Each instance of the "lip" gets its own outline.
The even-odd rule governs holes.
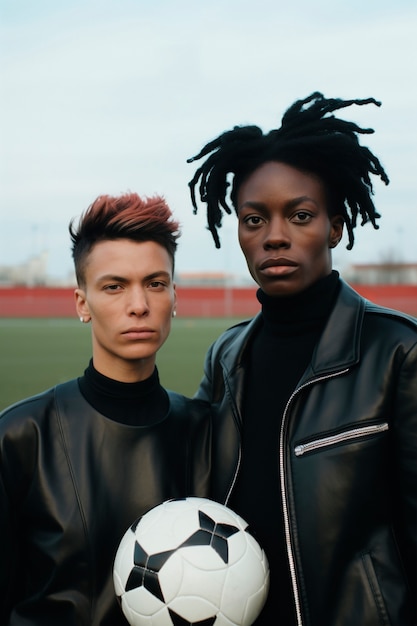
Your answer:
[[[132,327],[122,332],[122,335],[131,338],[138,339],[136,338],[143,339],[148,338],[154,335],[155,331],[149,327]]]
[[[279,257],[277,258],[268,258],[263,261],[259,266],[258,271],[266,278],[284,278],[291,275],[296,271],[299,266],[296,262],[290,259],[283,257]]]
[[[269,258],[262,262],[259,267],[261,271],[269,268],[276,267],[296,267],[299,265],[295,261],[282,257],[276,258]]]

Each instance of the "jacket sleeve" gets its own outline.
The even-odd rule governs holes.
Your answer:
[[[247,343],[259,321],[260,316],[259,313],[256,317],[239,323],[232,326],[222,333],[216,341],[211,345],[206,354],[204,366],[204,374],[195,397],[210,403],[211,405],[222,402],[225,392],[225,381],[224,377],[234,376],[236,367],[240,366],[242,355],[246,347]],[[223,360],[229,364],[223,371]]]
[[[209,348],[206,354],[204,365],[204,374],[198,390],[195,395],[195,397],[213,405],[222,401],[225,393],[224,374],[222,363],[222,358],[224,353],[234,341],[240,332],[242,325],[237,325],[230,328],[220,335],[220,336]],[[235,366],[234,360],[232,365]]]
[[[204,374],[199,387],[194,397],[205,402],[212,403],[213,401],[213,374],[212,370],[213,352],[214,343],[208,350],[205,358],[204,367]]]
[[[19,567],[21,563],[20,552],[24,543],[24,532],[20,516],[24,506],[25,498],[31,483],[37,446],[37,440],[36,429],[32,427],[31,421],[26,419],[26,412],[31,412],[26,408],[30,405],[24,402],[3,412],[0,416],[0,624],[8,623],[9,614],[16,603],[19,592]]]
[[[187,464],[186,473],[186,491],[187,495],[202,497],[210,497],[211,451],[211,445],[212,429],[210,404],[199,400],[187,398],[168,389],[171,407],[171,414],[175,416],[175,429],[177,439],[185,444]]]
[[[12,602],[11,598],[14,578],[13,565],[16,560],[17,545],[16,538],[12,521],[12,513],[2,474],[0,477],[0,624],[8,623],[8,616]]]
[[[399,374],[397,392],[397,408],[394,423],[395,451],[395,462],[398,474],[395,478],[394,488],[398,490],[400,513],[400,520],[398,532],[398,540],[403,553],[403,558],[410,582],[411,592],[416,599],[415,591],[417,587],[417,343],[409,351],[404,360]],[[415,609],[416,613],[415,617],[417,621],[417,605]]]
[[[0,428],[0,624],[8,623],[8,617],[13,604],[13,600],[16,590],[16,571],[18,567],[19,559],[18,555],[19,547],[18,525],[16,517],[18,509],[13,501],[13,494],[17,495],[19,491],[19,468],[13,460],[13,455],[14,442],[8,434],[4,434],[4,428]],[[13,486],[11,479],[14,475],[16,482]],[[5,420],[1,420],[0,426],[5,426]]]
[[[188,401],[190,408],[191,419],[189,421],[188,435],[189,447],[189,484],[188,493],[202,497],[209,497],[211,492],[210,488],[211,472],[211,459],[212,453],[211,449],[212,431],[210,404],[194,399]]]

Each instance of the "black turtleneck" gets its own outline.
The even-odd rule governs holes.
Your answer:
[[[93,408],[106,417],[113,420],[124,424],[136,426],[149,426],[160,421],[168,414],[169,404],[168,394],[160,384],[158,372],[156,366],[153,373],[147,380],[131,383],[126,383],[114,380],[103,375],[95,369],[91,360],[83,376],[78,379],[81,393]]]
[[[257,295],[262,307],[262,324],[254,337],[245,357],[245,394],[243,404],[242,459],[239,476],[230,504],[251,526],[269,559],[271,571],[271,589],[266,607],[256,622],[256,626],[269,626],[274,623],[289,626],[296,625],[285,544],[279,478],[279,435],[282,418],[286,404],[310,361],[314,350],[336,298],[339,285],[338,273],[334,271],[330,275],[318,281],[301,293],[288,297],[270,297],[259,289]]]

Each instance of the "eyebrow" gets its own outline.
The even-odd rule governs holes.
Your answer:
[[[250,208],[258,210],[262,212],[268,210],[268,204],[264,202],[254,201],[249,201],[244,202],[244,203],[238,207],[238,211],[246,208]],[[308,196],[302,196],[291,199],[284,205],[289,208],[293,208],[306,201],[313,203],[316,207],[319,204],[312,198]]]
[[[126,283],[130,281],[128,277],[111,274],[104,274],[106,275],[99,276],[96,282],[97,284],[108,281],[115,282],[119,282]],[[162,277],[166,278],[171,279],[171,274],[163,270],[159,270],[144,276],[142,280],[146,281]]]

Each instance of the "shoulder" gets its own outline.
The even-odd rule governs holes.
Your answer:
[[[391,346],[397,353],[411,356],[417,352],[417,320],[414,318],[402,312],[380,306],[365,300],[363,334],[366,337],[377,342],[382,340],[386,347]]]
[[[211,432],[211,408],[209,403],[201,399],[193,398],[189,398],[167,389],[170,402],[170,423],[175,426],[176,432],[186,436],[186,438],[196,435],[203,438]]]
[[[48,406],[53,402],[54,394],[54,387],[43,392],[21,400],[4,409],[0,414],[0,426],[4,425],[8,422],[34,417],[43,413]]]
[[[373,303],[365,299],[365,314],[372,318],[381,320],[388,324],[397,325],[404,328],[404,330],[409,329],[411,333],[417,333],[417,318],[414,317],[394,309],[387,308]]]
[[[224,331],[223,335],[225,339],[233,339],[237,337],[246,331],[248,327],[254,320],[254,318],[250,318],[233,325]]]
[[[37,464],[37,457],[41,447],[40,442],[44,437],[45,425],[49,421],[49,416],[54,403],[54,393],[52,388],[44,392],[22,400],[5,409],[0,415],[0,471],[5,484],[9,485],[11,500],[14,493],[19,493],[23,485],[29,483]]]
[[[227,341],[232,340],[237,337],[243,333],[247,330],[248,326],[252,324],[256,318],[248,318],[250,319],[243,320],[231,326],[224,331],[219,337],[217,341],[223,340]]]
[[[167,390],[170,404],[170,412],[174,417],[187,418],[195,418],[206,419],[210,413],[210,407],[208,403],[202,400],[194,398],[190,398],[171,390]]]
[[[233,348],[239,351],[245,346],[248,339],[252,334],[254,328],[258,325],[260,318],[260,313],[256,317],[242,321],[226,329],[214,342],[211,346],[207,354],[208,358],[213,357],[215,358],[226,351],[230,348]]]
[[[12,428],[17,429],[21,429],[24,424],[39,424],[48,416],[55,406],[57,389],[62,389],[63,393],[67,389],[70,391],[73,387],[75,381],[72,380],[48,389],[40,393],[21,400],[4,409],[0,414],[0,435],[6,430]]]
[[[396,334],[400,336],[406,336],[411,339],[416,338],[417,328],[417,318],[406,314],[398,310],[388,308],[377,304],[365,298],[356,291],[349,285],[341,279],[341,289],[339,293],[338,299],[345,311],[356,311],[359,313],[358,320],[363,319],[366,329],[372,328],[381,333],[382,331]]]

